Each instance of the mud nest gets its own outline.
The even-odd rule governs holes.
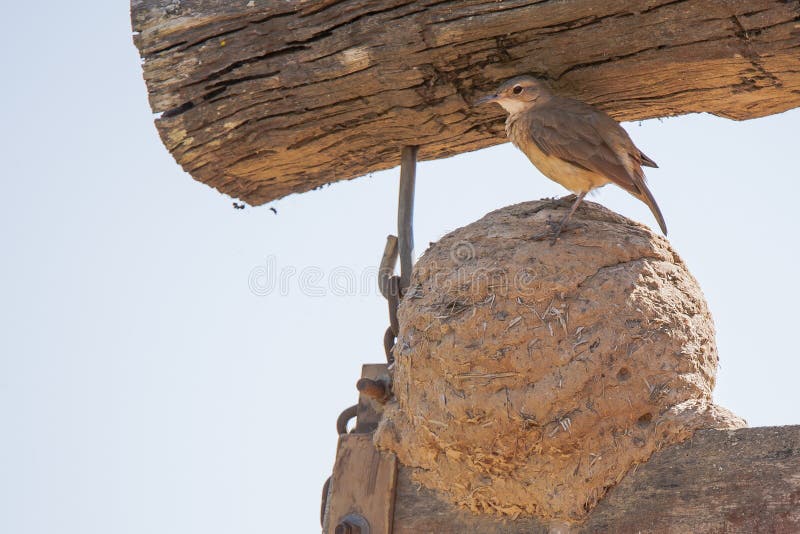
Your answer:
[[[393,372],[394,399],[388,404],[375,438],[378,446],[395,452],[402,463],[413,468],[414,480],[474,512],[580,521],[625,474],[656,451],[689,438],[699,428],[742,428],[744,421],[711,402],[718,359],[712,318],[699,286],[665,238],[598,205],[586,202],[556,245],[535,238],[547,230],[547,220],[560,220],[569,204],[539,200],[504,208],[448,235],[429,248],[416,265],[411,286],[399,309],[400,327]]]

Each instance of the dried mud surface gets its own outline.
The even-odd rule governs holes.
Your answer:
[[[414,468],[413,479],[455,503],[478,513],[580,521],[625,474],[656,451],[689,438],[699,428],[742,428],[746,422],[711,401],[718,361],[713,321],[699,286],[665,238],[598,205],[586,202],[556,245],[534,238],[547,230],[547,220],[560,220],[569,204],[537,200],[503,208],[440,239],[417,262],[409,293],[401,302],[393,379],[395,398],[387,406],[374,440],[378,446],[395,452],[402,463]]]

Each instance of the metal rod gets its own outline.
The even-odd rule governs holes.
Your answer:
[[[400,265],[400,294],[402,295],[409,286],[412,268],[414,243],[413,236],[413,211],[415,184],[416,165],[418,146],[404,146],[401,153],[401,165],[398,210],[398,230]]]
[[[399,322],[397,313],[402,292],[400,288],[400,277],[394,276],[389,279],[388,290],[388,308],[390,320],[390,328],[394,336],[399,335]]]
[[[394,334],[391,326],[385,331],[384,338],[384,343],[385,355],[387,360],[387,364],[392,365],[394,362],[394,357],[392,352],[395,344],[395,340],[396,336]]]
[[[385,249],[380,264],[378,276],[378,285],[381,292],[385,298],[389,299],[390,283],[390,279],[394,274],[398,256],[398,240],[396,236],[388,235]]]

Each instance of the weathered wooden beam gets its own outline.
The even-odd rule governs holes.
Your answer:
[[[629,474],[603,498],[583,525],[547,524],[531,518],[505,520],[486,515],[476,515],[456,507],[411,480],[409,468],[401,467],[398,473],[393,534],[435,532],[443,534],[469,532],[516,534],[533,534],[550,532],[615,533],[741,533],[767,532],[778,533],[800,532],[800,426],[739,429],[731,431],[709,430],[697,432],[692,440],[657,453]]]
[[[253,204],[395,166],[401,146],[421,145],[420,159],[440,158],[504,142],[500,109],[470,107],[475,96],[494,87],[499,80],[526,72],[546,76],[560,92],[594,103],[621,121],[699,112],[742,120],[780,112],[800,105],[800,2],[793,0],[450,0],[289,0],[278,2],[267,0],[132,0],[132,20],[153,111],[162,115],[155,121],[164,143],[184,169],[199,180]]]

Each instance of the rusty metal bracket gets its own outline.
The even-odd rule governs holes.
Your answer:
[[[394,362],[393,351],[399,331],[398,309],[401,297],[409,288],[413,262],[413,212],[418,146],[406,146],[402,148],[398,207],[398,236],[388,236],[378,271],[378,286],[381,293],[387,300],[390,324],[383,337],[384,349],[388,365],[364,365],[362,376],[356,386],[360,393],[358,404],[343,411],[337,420],[337,431],[340,437],[334,473],[324,484],[322,500],[322,515],[323,531],[330,534],[390,534],[393,509],[397,459],[394,455],[377,451],[371,441],[372,433],[378,425],[383,404],[391,397],[391,380],[389,370]],[[357,416],[356,426],[351,434],[347,432],[348,421]],[[394,275],[398,257],[400,261],[400,275]]]
[[[388,235],[378,274],[378,286],[382,294],[388,301],[390,328],[384,335],[384,345],[387,361],[390,365],[395,361],[392,351],[399,332],[399,323],[397,315],[400,299],[409,287],[413,263],[413,212],[418,146],[404,146],[401,151],[401,166],[398,205],[398,236]],[[398,256],[400,261],[400,276],[394,275]]]
[[[350,420],[356,417],[358,412],[358,405],[354,405],[347,408],[341,413],[337,419],[336,424],[337,433],[340,435],[347,434],[347,426]]]

